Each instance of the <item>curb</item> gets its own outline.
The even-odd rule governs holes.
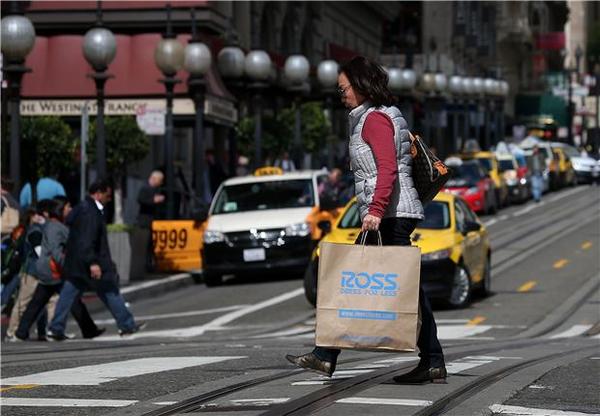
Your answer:
[[[190,286],[200,282],[197,272],[188,272],[171,275],[163,278],[137,283],[123,287],[120,291],[126,302],[133,302],[142,299],[150,298],[156,296],[184,287]],[[84,300],[87,307],[90,312],[97,312],[105,310],[105,307],[95,294],[91,297]]]

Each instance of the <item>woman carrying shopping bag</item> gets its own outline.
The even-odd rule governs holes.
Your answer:
[[[350,139],[349,144],[350,164],[354,175],[356,196],[362,222],[362,229],[356,243],[361,242],[363,233],[368,232],[367,239],[368,244],[377,243],[377,233],[381,234],[382,245],[411,246],[410,236],[419,221],[424,218],[424,211],[412,178],[412,160],[410,151],[411,141],[407,124],[400,112],[393,104],[394,98],[387,86],[388,80],[387,73],[377,64],[359,55],[342,66],[338,78],[338,90],[343,104],[349,109]],[[422,322],[417,342],[420,359],[418,366],[406,374],[394,377],[394,381],[400,384],[422,384],[432,382],[444,382],[447,375],[442,349],[437,336],[437,329],[429,301],[420,287],[419,302]],[[311,352],[300,356],[286,355],[287,360],[299,367],[331,377],[335,369],[340,349],[317,347]]]

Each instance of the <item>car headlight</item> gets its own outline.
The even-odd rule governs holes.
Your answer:
[[[306,222],[302,222],[304,223],[298,223],[290,225],[285,228],[285,232],[286,236],[299,237],[304,237],[310,234],[311,232],[310,224]]]
[[[473,195],[478,193],[479,191],[478,187],[470,187],[466,192],[467,195]]]
[[[225,241],[225,236],[222,232],[218,231],[217,231],[208,230],[204,232],[203,239],[204,244],[211,244]]]
[[[449,258],[451,254],[451,249],[443,249],[445,250],[440,250],[428,253],[425,253],[421,255],[421,259],[424,261],[442,260],[443,259]]]

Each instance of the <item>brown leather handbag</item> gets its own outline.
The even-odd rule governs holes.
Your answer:
[[[423,205],[429,203],[437,194],[442,188],[451,176],[450,169],[438,158],[434,155],[419,135],[415,136],[409,132],[411,143],[411,156],[413,160],[412,172],[412,176],[415,188]]]

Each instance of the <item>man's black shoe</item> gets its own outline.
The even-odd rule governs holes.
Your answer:
[[[53,341],[63,341],[69,339],[65,334],[60,333],[56,333],[48,332],[46,337],[47,337],[48,340]]]
[[[407,384],[418,385],[430,383],[437,383],[442,384],[446,383],[447,372],[445,367],[433,367],[417,366],[416,368],[405,374],[393,378],[394,382],[398,384]]]
[[[119,330],[119,335],[121,336],[125,336],[134,334],[146,327],[147,323],[146,322],[142,322],[140,323],[136,323],[134,327],[130,329],[124,330]]]
[[[290,362],[301,368],[309,370],[328,377],[331,377],[335,370],[336,365],[330,362],[321,360],[312,352],[300,356],[286,355],[286,359]]]
[[[98,328],[92,333],[87,334],[83,335],[83,338],[86,339],[92,339],[101,335],[106,331],[106,328],[102,327],[104,328]]]

